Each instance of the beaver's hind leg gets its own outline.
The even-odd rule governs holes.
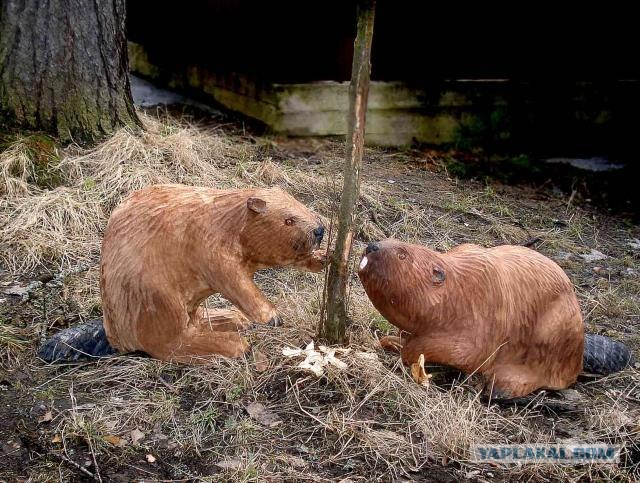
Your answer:
[[[238,310],[230,309],[205,309],[200,305],[191,319],[193,325],[204,325],[213,331],[218,330],[225,330],[234,328],[240,331],[247,329],[250,325],[250,321]]]
[[[527,365],[504,364],[496,366],[492,368],[484,374],[486,380],[486,384],[484,392],[487,397],[490,393],[492,399],[498,399],[503,400],[521,397],[529,394],[542,386],[539,376]]]
[[[249,349],[249,345],[241,335],[241,331],[248,326],[249,322],[238,311],[221,309],[203,311],[199,309],[194,315],[192,320],[182,332],[164,359],[192,364],[207,363],[213,355],[220,355],[233,358],[242,356]]]
[[[476,368],[468,369],[473,366],[473,362],[477,350],[472,343],[467,340],[460,337],[448,336],[443,336],[435,337],[431,335],[425,336],[413,335],[406,339],[401,350],[402,359],[404,363],[409,366],[417,362],[422,354],[426,362],[444,365],[453,367],[465,372],[470,372]]]

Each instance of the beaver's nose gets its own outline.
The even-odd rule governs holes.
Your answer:
[[[371,242],[373,243],[369,243],[365,250],[365,253],[368,254],[379,250],[379,246],[377,243]]]
[[[317,240],[320,242],[322,241],[325,229],[322,225],[314,229],[313,233]]]

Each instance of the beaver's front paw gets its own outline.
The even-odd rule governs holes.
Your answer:
[[[311,253],[311,254],[306,267],[309,271],[314,272],[320,272],[326,267],[330,260],[332,255],[332,251],[316,250]]]
[[[380,346],[384,349],[391,352],[401,353],[404,343],[401,337],[395,336],[385,336],[380,339]]]

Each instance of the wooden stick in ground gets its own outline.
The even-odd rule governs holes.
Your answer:
[[[359,182],[363,151],[370,71],[370,57],[374,23],[375,0],[358,0],[357,33],[354,45],[354,53],[349,98],[347,145],[347,156],[344,169],[344,183],[338,217],[338,225],[335,248],[329,268],[326,299],[326,315],[321,322],[319,335],[330,343],[343,343],[345,338],[346,316],[346,291],[348,276],[348,264],[353,238],[353,214],[359,191]]]

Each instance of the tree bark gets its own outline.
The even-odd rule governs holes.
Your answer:
[[[338,218],[338,227],[334,252],[330,264],[326,294],[326,317],[321,322],[319,335],[331,343],[343,343],[345,338],[347,310],[346,289],[349,272],[348,265],[353,239],[353,212],[358,198],[363,149],[370,74],[370,57],[373,33],[375,8],[375,0],[358,0],[357,33],[354,45],[354,54],[352,68],[352,75],[349,94],[350,102],[347,139],[347,156],[344,167],[344,182]]]
[[[134,110],[128,77],[128,61],[125,28],[125,0],[1,0],[0,5],[0,122],[26,129],[46,131],[65,141],[89,143],[111,133],[120,126],[138,126],[140,122]]]

